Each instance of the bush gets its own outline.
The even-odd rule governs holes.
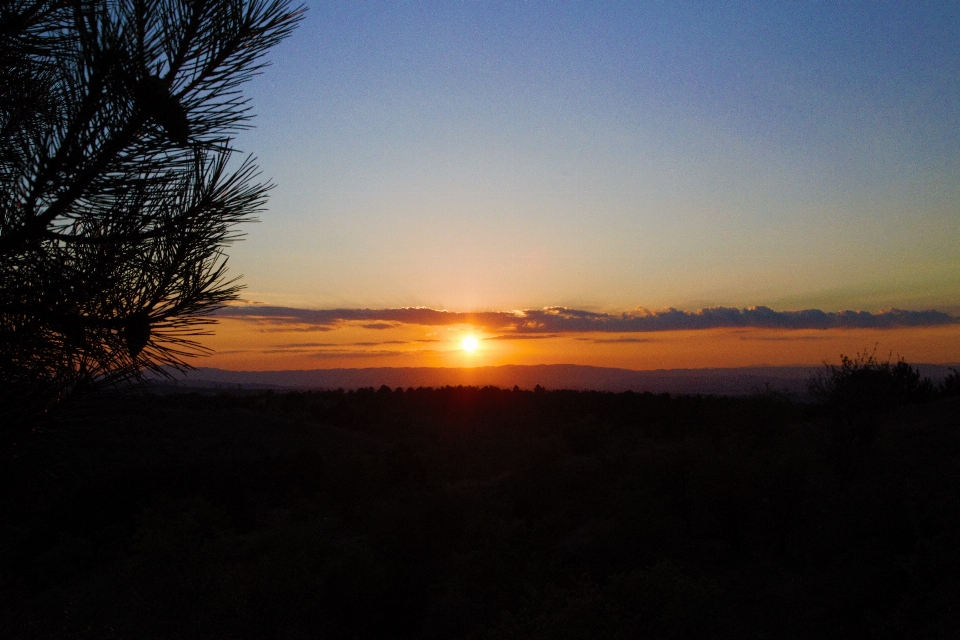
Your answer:
[[[889,407],[924,401],[934,397],[934,387],[929,379],[921,376],[918,370],[901,359],[894,363],[889,360],[882,362],[875,357],[875,349],[872,353],[858,352],[854,358],[842,354],[840,365],[825,364],[808,382],[808,391],[815,400],[842,414],[868,415]]]
[[[954,368],[950,368],[951,373],[947,375],[945,379],[941,381],[937,388],[938,395],[942,397],[951,397],[960,396],[960,370]]]

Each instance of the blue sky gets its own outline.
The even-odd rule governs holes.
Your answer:
[[[563,306],[608,312],[636,308],[768,305],[776,309],[960,308],[960,3],[340,3],[310,2],[307,16],[293,36],[271,52],[272,66],[246,89],[258,118],[236,143],[258,156],[264,174],[278,183],[260,224],[247,226],[247,239],[230,250],[233,274],[243,274],[251,300],[310,308],[423,306],[471,311]]]

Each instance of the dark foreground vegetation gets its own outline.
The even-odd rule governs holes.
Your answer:
[[[822,404],[795,404],[772,392],[734,398],[461,388],[242,395],[178,395],[129,398],[78,409],[39,429],[4,440],[0,534],[0,627],[7,638],[665,638],[954,637],[960,624],[960,404],[946,386],[899,398],[887,392],[876,410],[842,399],[834,389]],[[845,375],[837,369],[820,382],[835,383]]]

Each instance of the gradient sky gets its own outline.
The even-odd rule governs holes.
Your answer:
[[[260,224],[246,226],[247,239],[231,248],[231,273],[243,275],[249,301],[299,309],[386,309],[417,306],[466,312],[562,307],[612,313],[637,309],[769,306],[776,310],[936,309],[957,316],[960,302],[960,3],[669,2],[539,3],[454,2],[416,3],[308,2],[309,12],[296,32],[269,55],[273,65],[245,89],[257,118],[236,144],[258,156],[264,175],[277,182]],[[573,349],[570,334],[563,347],[517,350],[503,361],[573,361],[650,368],[652,348],[633,343],[636,359],[599,358],[602,349]],[[941,355],[928,361],[960,361],[956,325],[918,330]],[[791,331],[799,350],[741,363],[820,361],[842,345],[832,343],[815,354],[799,349],[801,330]],[[910,340],[879,331],[843,345],[880,343],[910,357]],[[242,344],[250,323],[226,319],[214,346]],[[407,325],[400,342],[432,339],[430,326]],[[357,359],[355,366],[427,363],[386,355],[387,360]],[[207,364],[267,369],[223,354]],[[337,343],[377,342],[343,334]],[[321,355],[313,366],[329,366]]]

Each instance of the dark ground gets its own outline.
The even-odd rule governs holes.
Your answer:
[[[0,635],[10,638],[735,638],[954,638],[960,622],[960,397],[893,409],[854,426],[840,425],[815,406],[793,404],[772,393],[740,399],[450,388],[435,390],[218,396],[180,395],[99,401],[28,433],[4,437],[0,473]]]

